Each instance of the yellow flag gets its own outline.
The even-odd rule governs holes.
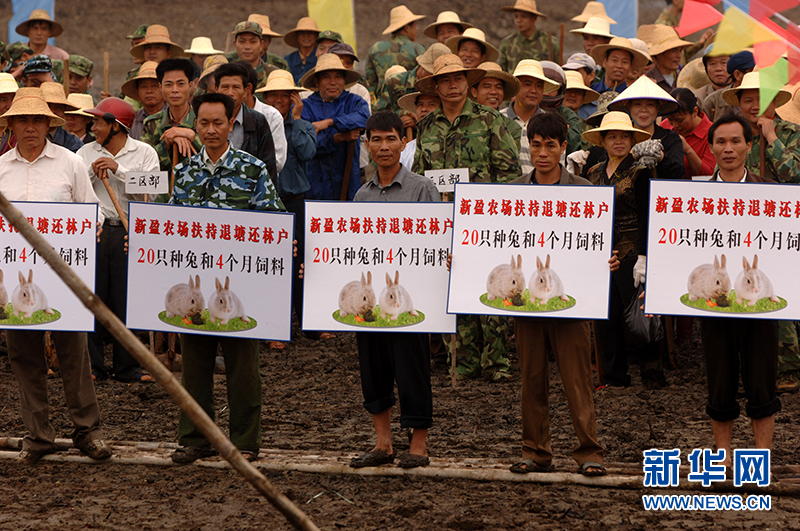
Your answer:
[[[330,30],[335,31],[341,34],[345,43],[350,44],[357,52],[357,45],[355,35],[354,8],[352,0],[307,0],[309,16],[315,20],[320,30]]]

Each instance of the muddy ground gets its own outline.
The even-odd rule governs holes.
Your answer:
[[[485,530],[522,529],[568,530],[621,529],[800,529],[800,498],[774,498],[772,511],[757,513],[647,513],[641,506],[642,490],[601,489],[564,485],[548,486],[438,479],[365,477],[269,472],[268,477],[324,529],[381,530]],[[229,529],[290,529],[281,516],[233,471],[190,467],[162,467],[41,462],[31,469],[9,460],[0,460],[0,529],[145,529],[206,530]],[[281,353],[262,348],[261,373],[264,384],[263,432],[265,448],[352,453],[368,449],[373,443],[371,419],[362,408],[354,335],[340,333],[337,339],[317,343],[302,337]],[[641,451],[653,447],[690,449],[712,445],[710,426],[705,413],[705,373],[699,349],[678,351],[678,370],[668,371],[669,387],[651,391],[640,384],[637,367],[632,368],[633,384],[629,389],[607,389],[595,392],[600,442],[605,447],[607,462],[641,463]],[[445,367],[433,368],[435,422],[429,437],[432,458],[497,458],[512,464],[520,455],[520,383],[517,359],[511,352],[513,378],[500,383],[472,380],[452,389]],[[176,441],[177,408],[158,386],[109,382],[96,383],[108,440]],[[772,465],[796,464],[800,445],[800,394],[782,396],[784,410],[777,415]],[[575,440],[559,379],[554,369],[551,380],[553,445],[558,470],[572,472],[575,466],[568,457]],[[16,384],[5,356],[0,356],[0,436],[23,437]],[[59,379],[50,380],[51,414],[58,437],[67,437],[70,430]],[[224,430],[227,421],[224,377],[217,376],[218,417]],[[734,447],[748,447],[754,444],[747,425],[742,420],[736,424]],[[394,439],[397,450],[408,449],[395,414]]]

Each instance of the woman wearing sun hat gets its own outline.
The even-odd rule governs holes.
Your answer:
[[[667,120],[662,121],[661,127],[673,130],[680,135],[685,155],[684,163],[685,173],[685,178],[689,179],[697,175],[711,175],[716,165],[715,158],[708,141],[708,131],[712,124],[706,115],[700,110],[699,103],[693,92],[687,88],[677,88],[670,93],[680,105],[679,109],[667,116]]]

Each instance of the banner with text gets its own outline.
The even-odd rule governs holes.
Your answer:
[[[455,333],[455,316],[446,314],[447,274],[446,262],[451,240],[453,207],[451,203],[385,203],[361,202],[351,203],[306,201],[306,225],[303,320],[303,330],[382,331],[445,333]]]
[[[179,206],[132,202],[130,206],[129,263],[127,320],[128,328],[286,341],[291,340],[291,313],[293,214],[283,213]]]
[[[608,262],[612,252],[614,187],[605,186],[478,184],[456,184],[452,261],[447,311],[462,314],[507,315],[521,316],[607,319],[610,278]]]
[[[800,285],[797,281],[796,267],[800,254],[800,187],[791,185],[709,182],[651,181],[645,302],[645,312],[656,314],[800,320]]]
[[[94,316],[33,248],[5,218],[0,217],[0,246],[3,250],[0,264],[0,329],[33,329],[53,331],[70,331],[87,332],[94,331]],[[97,204],[14,202],[14,206],[19,209],[87,286],[94,292],[97,231]]]

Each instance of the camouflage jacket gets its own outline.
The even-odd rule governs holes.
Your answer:
[[[287,61],[283,58],[277,55],[268,52],[260,59],[267,65],[271,65],[277,68],[289,71],[289,66]],[[237,52],[234,50],[224,54],[229,63],[235,62],[240,60]]]
[[[364,84],[374,96],[376,94],[388,68],[395,65],[400,65],[409,70],[415,69],[417,65],[415,60],[417,56],[422,55],[425,51],[425,47],[421,44],[411,41],[408,37],[401,35],[394,35],[388,40],[377,42],[370,48],[367,60]]]
[[[654,23],[655,24],[672,26],[674,28],[678,27],[680,23],[680,19],[674,16],[671,12],[668,5],[660,14]],[[686,47],[682,50],[683,64],[687,64],[695,54],[704,47],[698,43],[696,43]]]
[[[753,145],[746,162],[746,166],[749,171],[782,183],[800,183],[800,125],[783,120],[776,116],[774,120],[777,138],[771,145],[767,145],[765,149],[765,175],[761,175],[760,162],[760,144],[763,139],[761,134],[754,136]]]
[[[526,37],[519,31],[502,39],[500,46],[500,54],[497,62],[503,70],[509,73],[513,73],[519,61],[526,59],[531,59],[539,61],[548,60],[550,56],[550,46],[548,46],[547,33],[537,30],[532,33],[530,37]],[[559,47],[558,40],[555,36],[551,36],[552,50],[552,56],[554,61],[558,61],[559,51]]]
[[[568,126],[567,141],[567,148],[565,154],[567,156],[576,151],[580,150],[581,146],[583,127],[583,123],[579,116],[572,110],[566,107],[563,104],[558,107],[558,111],[567,122]]]
[[[205,152],[204,147],[200,152],[175,167],[175,183],[169,204],[231,209],[274,211],[285,211],[285,207],[271,181],[265,165],[259,160],[244,151],[229,148],[212,173],[203,159]]]
[[[519,150],[520,147],[520,140],[522,132],[522,126],[514,120],[506,116],[501,114],[501,115],[509,132],[512,136]]]
[[[169,118],[169,107],[165,107],[162,111],[149,116],[144,120],[142,134],[141,132],[140,140],[152,146],[156,151],[159,157],[160,169],[171,173],[172,169],[172,148],[167,146],[165,141],[161,140],[161,136],[172,127]],[[195,116],[194,111],[190,108],[189,112],[177,127],[185,127],[194,130],[195,120]],[[202,146],[198,137],[196,135],[192,145],[199,152]],[[159,198],[162,202],[166,200],[163,193]],[[181,157],[178,162],[182,162],[188,157]]]
[[[398,100],[403,96],[410,93],[415,92],[414,86],[417,80],[417,68],[413,69],[391,77],[385,82],[381,81],[380,88],[375,95],[375,102],[373,106],[372,112],[376,113],[383,110],[391,110],[402,116],[410,113],[398,107]]]
[[[501,115],[493,109],[475,103],[467,99],[460,115],[451,124],[440,107],[421,120],[417,126],[417,148],[414,161],[414,173],[423,174],[427,170],[451,168],[469,168],[470,182],[508,182],[520,176],[519,163],[519,150]]]

